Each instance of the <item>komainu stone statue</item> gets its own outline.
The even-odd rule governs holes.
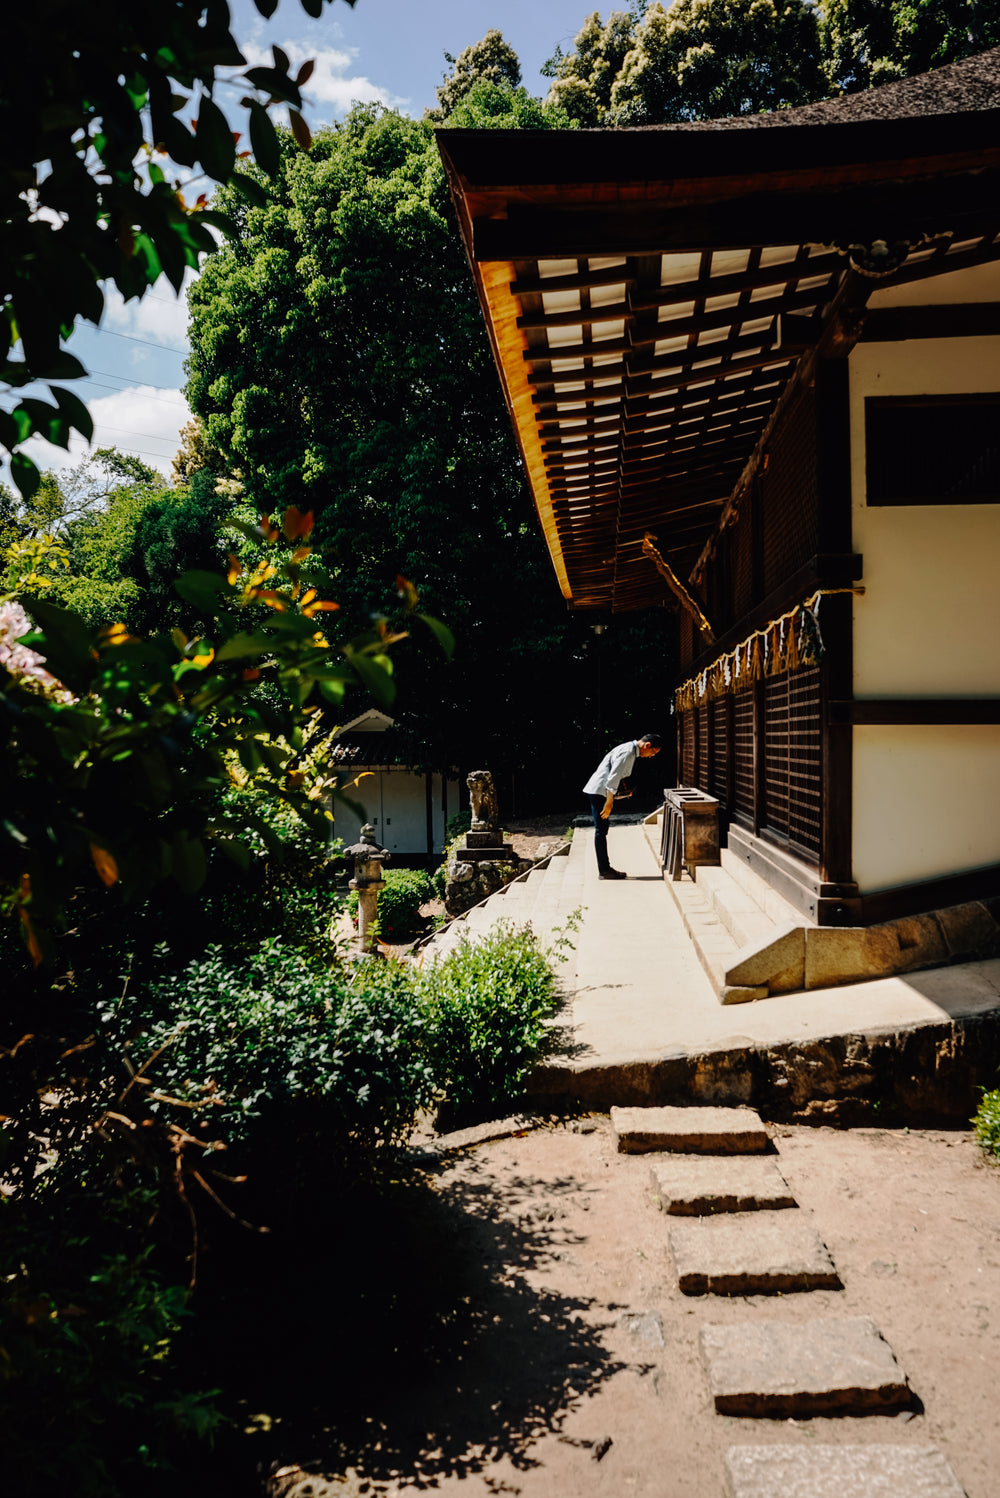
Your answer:
[[[492,774],[484,769],[470,772],[467,778],[469,788],[472,814],[472,830],[479,832],[490,832],[494,834],[492,841],[494,846],[501,843],[498,801]]]
[[[470,909],[522,872],[522,866],[511,844],[505,841],[501,830],[497,795],[491,771],[477,770],[467,776],[473,823],[465,838],[465,844],[454,849],[448,864],[445,891],[445,907],[449,915],[456,915]]]

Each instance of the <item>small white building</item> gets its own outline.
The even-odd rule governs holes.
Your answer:
[[[339,788],[343,795],[364,808],[364,819],[341,800],[334,799],[334,835],[345,847],[357,842],[364,820],[372,823],[381,844],[402,862],[422,863],[443,853],[447,821],[459,811],[459,782],[457,772],[446,773],[417,770],[398,760],[392,738],[393,717],[373,708],[340,727],[329,759],[339,775]]]

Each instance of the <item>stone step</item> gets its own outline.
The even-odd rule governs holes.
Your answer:
[[[803,913],[782,897],[777,890],[751,868],[745,859],[727,845],[720,850],[721,866],[731,879],[777,927],[793,921],[808,922]]]
[[[765,1125],[756,1110],[748,1107],[611,1107],[611,1121],[619,1153],[637,1153],[668,1150],[702,1154],[712,1153],[733,1154],[759,1153],[767,1149],[769,1140]]]
[[[824,1443],[807,1447],[754,1445],[732,1446],[725,1457],[728,1498],[965,1498],[965,1493],[942,1453],[932,1445],[874,1444],[838,1446]]]
[[[696,867],[695,885],[703,894],[710,908],[732,938],[738,949],[750,943],[763,941],[771,935],[777,924],[724,866]]]
[[[704,969],[723,1005],[746,1002],[783,994],[840,986],[940,966],[991,948],[1000,938],[1000,917],[984,902],[972,901],[866,927],[821,927],[773,890],[730,848],[723,848],[718,866],[698,866],[678,880],[665,880]],[[647,841],[659,861],[660,817],[643,826]]]
[[[551,857],[544,867],[533,868],[515,882],[496,893],[462,917],[453,921],[424,947],[424,961],[428,962],[453,950],[464,936],[472,942],[490,932],[500,920],[507,920],[517,925],[530,924],[543,941],[554,926],[561,925],[572,906],[563,911],[561,891],[568,859],[564,855]]]
[[[870,1316],[795,1322],[765,1320],[705,1325],[700,1332],[701,1349],[716,1410],[726,1415],[760,1417],[797,1417],[897,1410],[913,1405],[913,1395],[893,1354]]]
[[[669,1215],[704,1216],[716,1214],[793,1208],[796,1202],[786,1182],[772,1159],[757,1154],[727,1158],[675,1154],[654,1164],[651,1173],[655,1196],[661,1209]]]
[[[772,1294],[843,1288],[828,1250],[813,1225],[811,1217],[800,1209],[776,1212],[751,1211],[673,1221],[668,1232],[681,1293],[692,1295],[714,1294],[723,1295]]]

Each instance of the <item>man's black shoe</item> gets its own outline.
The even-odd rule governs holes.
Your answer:
[[[603,880],[615,880],[624,879],[628,877],[626,873],[613,869],[609,869],[608,871],[600,874],[599,878]]]

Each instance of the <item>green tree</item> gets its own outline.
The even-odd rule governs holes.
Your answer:
[[[994,0],[877,0],[825,0],[821,7],[821,31],[826,70],[834,87],[853,93],[883,82],[924,72],[1000,45],[1000,2]]]
[[[573,51],[565,54],[558,49],[543,71],[554,79],[545,102],[562,107],[571,118],[587,128],[607,123],[610,111],[612,87],[622,70],[627,55],[634,47],[639,21],[635,13],[616,11],[602,24],[599,12],[594,12],[588,17],[575,39]]]
[[[465,48],[457,57],[445,52],[445,59],[452,67],[452,73],[435,89],[439,104],[435,110],[427,111],[427,117],[439,122],[448,117],[462,101],[476,82],[483,79],[495,85],[506,85],[514,90],[521,82],[520,64],[516,53],[504,40],[500,31],[493,28],[479,41]]]
[[[640,124],[724,117],[797,106],[823,96],[828,88],[821,66],[818,24],[814,10],[803,0],[676,0],[667,11],[657,1],[647,8],[632,51],[628,55],[611,91],[611,117],[617,124]]]
[[[276,47],[273,66],[248,68],[231,31],[230,9],[225,0],[145,0],[137,7],[115,0],[90,0],[84,7],[59,0],[37,0],[5,14],[0,91],[0,377],[14,403],[0,413],[0,445],[11,453],[12,478],[25,497],[37,489],[38,471],[19,445],[35,432],[68,449],[71,428],[91,438],[93,425],[82,400],[59,382],[86,374],[80,362],[61,347],[79,317],[99,323],[104,307],[103,284],[113,283],[127,300],[141,296],[163,273],[179,292],[185,272],[214,247],[211,227],[228,227],[196,183],[199,177],[230,183],[259,201],[262,185],[240,169],[231,123],[218,100],[241,106],[241,134],[266,171],[275,165],[279,148],[267,106],[278,99],[289,102],[298,140],[309,140],[298,110],[309,62],[292,79],[287,57]],[[302,0],[309,15],[320,16],[324,0]],[[254,0],[262,14],[271,15],[278,0]],[[178,169],[192,173],[193,190],[176,181]]]
[[[430,612],[446,619],[461,641],[450,664],[428,642],[419,670],[405,669],[408,657],[422,649],[418,636],[399,648],[401,687],[394,711],[414,763],[446,765],[484,761],[497,771],[535,761],[544,740],[562,732],[583,697],[572,660],[587,626],[568,617],[557,592],[527,490],[451,209],[431,126],[373,106],[358,106],[339,126],[318,134],[308,156],[286,150],[273,204],[243,212],[240,237],[215,256],[190,294],[192,347],[188,396],[211,442],[242,475],[249,503],[261,512],[289,499],[314,512],[345,628],[367,625],[372,607],[391,610],[399,574],[413,581]],[[452,119],[466,123],[547,122],[547,112],[520,90],[479,80]],[[555,673],[568,696],[561,704],[550,686]]]
[[[173,587],[173,580],[186,569],[219,565],[226,554],[216,532],[225,504],[214,492],[214,478],[198,479],[181,488],[169,490],[162,476],[140,460],[112,449],[99,449],[74,468],[58,473],[43,473],[34,496],[13,506],[13,549],[7,553],[5,585],[76,610],[91,629],[122,622],[130,631],[149,633],[184,622],[185,610]],[[37,582],[28,581],[25,564],[35,557],[55,564],[34,569]]]

